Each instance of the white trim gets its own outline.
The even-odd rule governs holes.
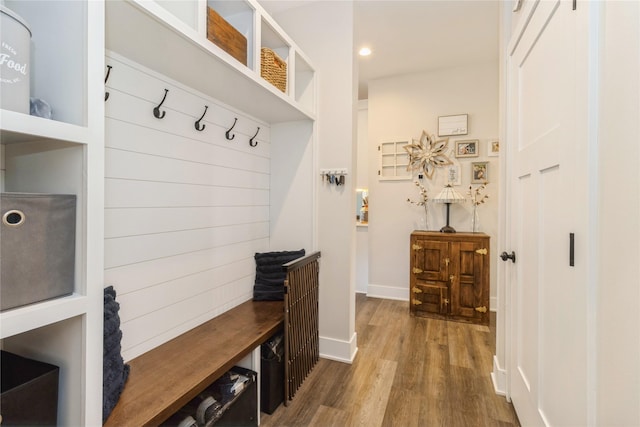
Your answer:
[[[381,285],[369,284],[367,288],[367,297],[388,299],[405,301],[409,301],[409,291],[408,287],[397,287],[387,286]]]
[[[319,344],[320,348],[320,357],[331,360],[352,364],[358,351],[357,344],[357,333],[354,332],[350,340],[349,341],[345,341],[327,337],[320,336]]]
[[[495,355],[493,358],[493,370],[490,375],[493,383],[495,394],[506,397],[508,402],[510,400],[506,393],[507,387],[507,373],[506,369],[502,368],[498,359]]]

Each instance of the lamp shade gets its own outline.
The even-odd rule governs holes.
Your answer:
[[[434,202],[441,203],[462,203],[466,201],[465,197],[458,192],[448,183],[444,188],[433,200]]]

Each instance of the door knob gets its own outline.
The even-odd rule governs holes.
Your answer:
[[[514,264],[516,261],[516,256],[515,252],[512,251],[510,255],[506,252],[502,252],[502,255],[501,253],[500,258],[504,261],[508,261],[506,260],[511,259]]]

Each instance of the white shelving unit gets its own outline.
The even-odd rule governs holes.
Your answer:
[[[297,46],[255,0],[225,1],[206,1],[162,2],[129,0],[106,2],[106,48],[269,123],[277,123],[298,120],[314,120],[316,99],[315,88],[315,72],[311,62]],[[236,60],[208,39],[206,25],[207,7],[211,7],[247,38],[248,61],[246,66]],[[262,46],[271,48],[287,63],[288,89],[285,94],[260,77],[260,50]]]
[[[102,3],[91,1],[64,1],[30,2],[6,0],[4,4],[25,19],[32,31],[31,96],[44,99],[52,106],[53,119],[49,120],[0,109],[0,140],[2,144],[2,192],[63,193],[77,194],[76,252],[74,291],[72,295],[0,312],[0,336],[2,349],[60,366],[58,425],[101,425],[102,407],[99,397],[102,383],[103,198],[104,102],[104,11]]]
[[[44,2],[5,0],[5,5],[24,18],[30,25],[33,35],[31,96],[44,99],[52,106],[54,117],[49,120],[0,109],[0,190],[7,192],[70,193],[77,195],[76,254],[74,291],[73,295],[0,312],[0,346],[5,350],[60,366],[58,425],[102,425],[102,341],[104,254],[104,113],[105,47],[272,125],[279,151],[313,139],[316,97],[316,74],[310,61],[255,0],[237,1],[147,1],[51,0]],[[244,66],[206,38],[206,13],[210,5],[248,38],[248,65]],[[285,94],[260,77],[260,46],[272,47],[288,64],[288,88]],[[283,201],[272,203],[279,212],[297,212],[299,208]],[[271,190],[285,192],[274,183]],[[291,182],[283,179],[283,186]]]

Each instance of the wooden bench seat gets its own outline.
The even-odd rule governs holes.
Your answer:
[[[284,321],[284,306],[282,301],[248,301],[152,350],[128,362],[130,366],[129,377],[118,403],[104,426],[112,427],[157,425],[168,418],[280,329]]]

